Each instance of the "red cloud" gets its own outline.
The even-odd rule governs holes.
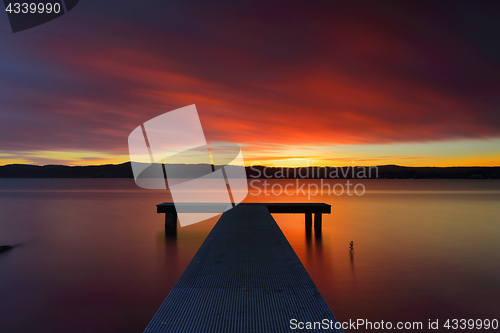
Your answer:
[[[231,17],[207,9],[217,20],[207,22],[207,17],[199,17],[205,35],[157,28],[157,22],[137,22],[131,19],[96,21],[96,27],[79,27],[68,38],[47,37],[42,46],[27,45],[23,51],[37,50],[24,60],[54,70],[38,83],[12,85],[3,105],[14,114],[5,124],[0,136],[5,149],[81,149],[125,153],[128,132],[146,120],[167,111],[190,104],[196,104],[209,141],[229,141],[250,146],[256,143],[295,145],[322,145],[348,143],[414,142],[500,136],[498,81],[499,61],[487,57],[452,29],[435,21],[424,28],[425,16],[404,11],[396,15],[388,10],[346,5],[303,11],[301,5],[290,6],[278,18],[267,12],[259,21],[252,10],[231,12]],[[99,30],[111,26],[104,35],[88,34],[81,29]]]

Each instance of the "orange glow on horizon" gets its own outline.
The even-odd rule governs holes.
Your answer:
[[[476,166],[500,166],[500,139],[493,140],[469,140],[442,142],[416,143],[404,143],[388,145],[360,145],[302,146],[281,145],[271,144],[241,145],[246,166],[258,165],[276,167],[334,166],[363,166],[394,165],[420,167],[428,166],[435,167]],[[0,160],[2,165],[13,164],[34,164],[39,165],[56,164],[73,166],[78,165],[88,165],[121,164],[129,161],[129,156],[126,152],[118,154],[89,151],[21,151],[16,152],[0,151]]]

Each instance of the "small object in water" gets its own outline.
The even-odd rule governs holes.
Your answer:
[[[0,253],[8,251],[14,248],[12,247],[14,246],[7,245],[3,245],[5,246],[0,246]]]
[[[354,244],[352,240],[351,243],[349,245],[349,250],[352,251],[353,251],[353,246]]]

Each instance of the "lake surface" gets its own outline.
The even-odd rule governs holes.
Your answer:
[[[447,319],[500,319],[500,180],[368,180],[362,182],[366,191],[363,196],[329,193],[313,196],[299,192],[266,196],[261,184],[255,183],[245,202],[325,202],[332,205],[332,215],[324,215],[322,236],[306,235],[303,215],[275,214],[274,217],[339,321],[362,319],[388,322],[411,321],[422,322],[426,328],[428,321],[440,320],[440,325]],[[190,261],[218,218],[178,229],[176,237],[165,232],[163,215],[156,214],[156,204],[170,200],[169,192],[143,190],[136,187],[133,179],[0,179],[0,245],[17,245],[13,250],[0,254],[0,332],[108,332],[142,332]],[[277,190],[296,180],[266,180]],[[301,180],[302,183],[320,185],[320,180]],[[347,248],[352,239],[355,250],[352,254]],[[324,182],[345,184],[345,180]]]

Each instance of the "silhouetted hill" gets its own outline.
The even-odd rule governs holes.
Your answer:
[[[298,168],[275,168],[260,166],[246,167],[248,178],[320,178],[333,179],[337,178],[344,179],[357,179],[368,178],[373,179],[377,178],[384,179],[500,179],[500,167],[408,167],[393,165],[386,165],[374,167],[319,167],[315,166]],[[365,176],[363,178],[363,171]]]
[[[84,166],[74,166],[52,165],[41,166],[17,164],[0,166],[0,178],[133,178],[130,162],[116,165]],[[399,179],[500,179],[500,167],[406,167],[394,165],[377,166],[378,172],[378,178],[375,167],[366,167],[366,178]],[[248,178],[357,178],[361,178],[358,173],[362,167],[355,167],[353,172],[353,167],[324,167],[282,168],[258,166],[246,167]],[[185,166],[185,168],[199,168],[199,166]]]
[[[39,166],[35,165],[11,164],[13,165],[0,166],[0,178],[133,178],[130,162],[116,165],[83,166],[74,166],[52,165]]]

